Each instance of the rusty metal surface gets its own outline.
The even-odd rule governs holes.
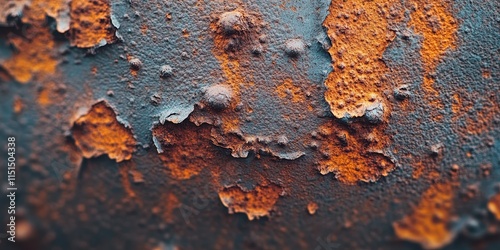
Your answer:
[[[13,0],[0,0],[0,135],[3,155],[7,153],[7,137],[16,137],[16,243],[8,241],[9,234],[0,233],[0,249],[422,249],[500,249],[500,2],[479,0],[265,1]],[[1,223],[8,224],[7,157],[1,156],[2,175]]]

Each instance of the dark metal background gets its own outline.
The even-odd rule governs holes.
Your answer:
[[[0,249],[398,249],[441,248],[448,249],[500,249],[500,223],[492,208],[499,205],[500,157],[500,5],[498,1],[459,0],[453,1],[331,1],[117,1],[22,1],[0,0],[0,132],[5,150],[8,136],[17,137],[18,216],[18,243],[12,244],[1,238]],[[374,92],[384,109],[381,114],[334,116],[342,88],[354,99]],[[366,83],[356,82],[340,88],[334,79],[359,79],[364,68],[348,61],[351,48],[364,48],[358,61],[368,57],[374,73],[366,75]],[[233,32],[224,30],[223,12],[238,11]],[[1,197],[1,223],[7,222],[5,194]],[[2,184],[6,178],[6,156],[0,157]],[[225,86],[230,92],[211,92],[206,89],[215,85]],[[385,29],[388,39],[370,40],[380,37],[379,29]],[[367,29],[374,30],[373,37],[361,37]],[[324,97],[332,90],[333,100]],[[368,46],[382,47],[381,52]]]

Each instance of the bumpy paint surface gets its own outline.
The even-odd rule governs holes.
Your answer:
[[[0,249],[423,249],[500,249],[499,199],[500,159],[500,6],[499,1],[459,0],[377,0],[263,1],[77,0],[0,0],[0,135],[5,153],[8,136],[16,136],[17,182],[17,243],[11,244],[0,235]],[[1,156],[0,172],[7,173],[6,157]],[[7,213],[0,212],[0,221],[7,221]]]

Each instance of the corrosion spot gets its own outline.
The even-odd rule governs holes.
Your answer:
[[[207,125],[197,126],[186,120],[178,125],[168,122],[162,125],[158,124],[152,129],[153,141],[157,149],[160,158],[166,168],[168,174],[173,178],[181,180],[189,179],[194,176],[198,175],[209,163],[215,154],[214,149],[211,145],[210,136],[210,126]]]
[[[306,96],[301,87],[296,85],[290,78],[283,79],[283,83],[277,86],[276,91],[278,95],[281,99],[288,99],[295,103],[302,102],[306,101],[305,100],[305,96]]]
[[[106,44],[114,43],[117,39],[115,35],[116,28],[112,24],[110,15],[111,11],[109,0],[96,0],[92,1],[82,0],[72,0],[70,4],[71,9],[70,14],[71,19],[69,32],[71,45],[81,48],[89,48],[98,46],[102,46]]]
[[[432,0],[430,1],[414,0],[417,7],[411,15],[409,26],[413,27],[417,33],[421,34],[423,38],[420,54],[424,65],[424,75],[422,87],[428,96],[427,97],[431,107],[436,107],[436,110],[442,110],[444,107],[443,101],[439,99],[439,93],[435,86],[433,74],[441,58],[448,49],[454,49],[456,42],[456,32],[458,28],[457,22],[451,13],[451,1]],[[439,121],[442,117],[440,114],[434,117]]]
[[[358,181],[373,182],[386,175],[395,168],[394,161],[384,151],[391,140],[390,135],[383,133],[388,124],[384,122],[389,116],[391,109],[390,103],[385,100],[386,92],[393,88],[385,76],[390,70],[382,59],[384,52],[395,36],[395,32],[389,27],[401,21],[402,15],[398,12],[403,9],[399,0],[384,0],[382,1],[332,1],[329,8],[329,14],[323,23],[332,44],[328,51],[332,59],[334,69],[328,76],[324,83],[327,89],[324,96],[335,119],[332,123],[324,125],[324,129],[331,131],[329,135],[324,136],[321,150],[322,158],[319,162],[319,169],[322,174],[334,173],[336,178],[345,183],[352,184]]]
[[[309,202],[307,206],[307,209],[310,215],[311,213],[311,215],[315,214],[318,208],[318,204],[315,202]]]
[[[79,117],[73,124],[71,131],[77,146],[81,151],[84,157],[89,158],[95,157],[106,154],[110,159],[114,159],[118,162],[131,159],[133,153],[135,149],[136,141],[132,133],[129,128],[119,122],[113,109],[104,101],[100,101],[92,106],[88,113]]]
[[[18,50],[16,52],[12,57],[5,61],[0,63],[3,68],[17,81],[21,83],[27,83],[34,78],[38,79],[42,79],[55,74],[58,63],[54,51],[56,44],[48,28],[36,25],[27,28],[27,36],[24,37],[13,35],[9,38],[9,42]]]
[[[488,206],[488,210],[494,215],[496,219],[500,221],[500,193],[497,193],[497,194],[490,198],[490,199],[487,206]]]
[[[396,22],[398,18],[390,15],[390,9],[400,5],[399,1],[393,0],[384,0],[382,1],[353,1],[340,4],[333,1],[330,6],[330,12],[323,24],[327,29],[332,45],[328,51],[333,60],[334,71],[331,72],[325,82],[326,87],[325,98],[330,105],[331,110],[335,117],[339,118],[350,117],[359,117],[363,116],[370,99],[370,93],[374,92],[380,95],[389,84],[384,75],[388,72],[388,68],[382,60],[382,56],[386,48],[396,35],[389,27],[391,23]],[[351,15],[357,18],[344,18]]]
[[[249,220],[257,219],[265,216],[269,216],[282,191],[281,187],[272,184],[267,186],[257,186],[254,190],[248,191],[243,191],[240,187],[236,186],[225,188],[219,192],[219,197],[224,206],[228,208],[230,214],[237,213],[245,213]]]
[[[452,221],[453,199],[453,186],[448,183],[437,183],[432,186],[423,194],[419,203],[412,213],[401,220],[393,224],[394,229],[397,236],[402,239],[418,243],[423,247],[427,249],[435,249],[443,247],[452,242],[457,233],[449,229]]]
[[[13,106],[13,110],[15,114],[17,114],[21,113],[24,108],[25,105],[24,104],[22,100],[19,96],[15,96],[14,99]]]

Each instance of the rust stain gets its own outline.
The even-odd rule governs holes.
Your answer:
[[[89,158],[95,157],[106,154],[110,159],[114,159],[118,162],[131,159],[132,155],[135,149],[136,141],[131,131],[117,120],[114,110],[104,101],[100,101],[92,106],[88,113],[80,117],[73,123],[72,132],[76,144],[81,151],[84,157]]]
[[[495,93],[491,92],[481,92],[465,90],[459,87],[453,95],[451,102],[451,108],[453,113],[451,119],[454,123],[452,125],[455,131],[464,138],[471,135],[478,135],[485,132],[490,131],[495,127],[494,122],[496,117],[500,112],[500,101]],[[480,109],[476,108],[480,105]]]
[[[329,173],[334,173],[336,178],[340,181],[347,184],[354,184],[359,181],[368,182],[373,182],[384,176],[387,176],[395,167],[393,160],[385,154],[382,148],[389,143],[387,136],[382,132],[364,125],[365,124],[351,124],[351,129],[343,128],[340,124],[331,122],[323,125],[315,136],[319,140],[323,142],[320,149],[323,155],[322,159],[319,160],[319,170],[321,174],[325,175]]]
[[[162,214],[161,215],[164,221],[168,223],[172,223],[174,221],[174,217],[173,213],[175,209],[180,207],[181,205],[180,201],[178,200],[177,196],[172,193],[166,193],[162,195],[162,199],[159,199],[163,202],[160,206],[162,210]]]
[[[123,188],[129,198],[137,198],[137,196],[134,190],[133,189],[129,179],[129,170],[130,172],[133,167],[135,167],[132,162],[128,161],[124,161],[120,164],[119,169],[119,171]]]
[[[240,187],[236,186],[225,188],[219,192],[219,197],[224,206],[228,208],[230,214],[237,213],[245,213],[250,221],[265,216],[269,216],[282,191],[281,187],[273,184],[266,186],[256,186],[254,190],[248,191],[243,191]]]
[[[287,78],[283,80],[283,83],[277,86],[276,91],[278,95],[281,99],[288,99],[295,103],[302,102],[306,101],[305,100],[305,95],[300,87],[294,84],[292,80],[293,79]]]
[[[310,214],[312,215],[316,213],[317,209],[319,208],[317,203],[316,202],[312,202],[312,201],[308,203],[307,208],[307,209],[309,213]]]
[[[110,15],[110,3],[106,0],[95,0],[91,1],[83,0],[72,0],[70,5],[71,9],[70,15],[71,19],[69,35],[71,45],[81,48],[88,48],[113,43],[117,40],[115,33],[116,29],[112,26]]]
[[[450,231],[450,224],[453,218],[453,200],[454,196],[453,192],[454,186],[449,183],[436,183],[426,190],[422,196],[420,201],[416,208],[408,215],[401,220],[392,224],[396,234],[400,239],[416,242],[426,249],[435,249],[443,247],[452,242],[457,233]]]
[[[17,82],[26,83],[36,78],[37,80],[44,79],[55,74],[58,65],[57,54],[55,51],[57,45],[46,22],[46,15],[56,18],[60,17],[58,16],[67,14],[69,8],[66,0],[47,1],[35,0],[30,4],[25,6],[21,20],[24,24],[29,24],[24,32],[22,36],[12,33],[8,34],[8,42],[16,48],[16,51],[12,57],[1,63],[1,65]],[[57,27],[64,30],[63,24]]]
[[[241,87],[253,86],[253,82],[247,79],[244,75],[251,75],[251,72],[246,72],[240,65],[250,60],[249,56],[252,56],[248,52],[252,46],[256,46],[255,41],[258,41],[258,37],[261,30],[261,22],[255,13],[251,13],[241,9],[237,9],[232,11],[226,12],[221,14],[211,22],[210,27],[214,35],[214,46],[212,53],[219,62],[226,80],[225,84],[231,86],[234,96],[234,100],[231,105],[227,110],[233,110],[241,99]],[[222,117],[222,127],[224,132],[233,132],[239,130],[240,121],[234,112],[226,112]]]
[[[432,76],[441,58],[447,50],[456,48],[456,33],[458,26],[456,21],[451,13],[451,1],[447,0],[437,0],[425,1],[415,0],[411,3],[415,6],[415,10],[411,15],[411,19],[408,25],[414,28],[416,32],[422,35],[423,39],[422,46],[420,52],[424,66],[424,77],[422,86],[426,93],[431,106],[436,110],[443,110],[444,104],[439,96],[439,92],[434,83],[434,77]],[[435,120],[441,120],[443,117],[437,113],[433,116]]]
[[[69,27],[69,14],[70,8],[69,4],[71,0],[53,0],[49,1],[43,0],[32,0],[30,4],[25,7],[23,12],[22,21],[24,23],[29,23],[33,24],[45,22],[46,16],[50,16],[58,21],[57,28],[60,33],[65,32]]]
[[[35,77],[42,78],[55,74],[58,63],[53,51],[56,46],[56,44],[48,28],[41,26],[34,25],[27,28],[26,36],[24,37],[10,34],[9,41],[17,50],[13,56],[2,63],[2,67],[17,81],[21,83],[27,83]]]
[[[495,216],[496,220],[500,221],[500,193],[497,193],[489,199],[487,206],[489,211]]]
[[[325,94],[325,99],[330,105],[331,111],[337,118],[350,117],[359,117],[363,116],[367,107],[375,101],[384,103],[381,93],[388,84],[384,75],[388,72],[388,68],[382,60],[382,56],[387,46],[395,38],[395,32],[389,29],[389,23],[398,20],[399,16],[391,15],[390,9],[398,5],[400,1],[392,0],[385,0],[381,1],[352,1],[348,2],[338,1],[333,1],[329,9],[330,13],[322,24],[327,28],[328,35],[332,42],[332,46],[328,51],[333,60],[334,69],[329,75],[325,83],[327,90]]]
[[[56,84],[56,83],[52,81],[47,81],[49,82],[45,82],[43,86],[38,90],[37,101],[42,107],[45,106],[51,105],[55,103],[58,103],[64,100],[63,96],[64,98],[65,89],[62,84],[61,86],[60,86]]]
[[[371,182],[385,176],[395,168],[395,163],[382,151],[390,142],[390,137],[383,132],[387,125],[386,120],[391,108],[386,101],[383,95],[383,91],[389,89],[390,85],[386,78],[389,69],[382,60],[382,56],[386,48],[395,36],[395,32],[389,29],[390,24],[401,20],[403,11],[400,2],[395,0],[386,0],[375,2],[370,1],[362,2],[332,2],[329,9],[329,14],[323,23],[332,42],[332,46],[328,51],[332,58],[334,69],[329,75],[325,82],[327,89],[325,93],[325,100],[329,103],[331,111],[336,118],[343,119],[351,119],[353,122],[346,126],[334,122],[326,124],[321,129],[326,132],[321,138],[324,142],[321,149],[324,157],[319,162],[319,169],[322,174],[335,173],[336,178],[344,183],[353,184],[358,181]]]
[[[19,96],[15,96],[14,99],[13,106],[13,110],[15,114],[17,114],[21,113],[24,108],[25,105],[24,104],[22,100]]]
[[[170,177],[181,180],[189,179],[198,174],[205,168],[213,157],[214,153],[214,148],[211,144],[210,137],[210,127],[206,125],[197,126],[187,120],[178,125],[173,124],[168,122],[163,125],[158,125],[154,127],[152,133],[160,158],[166,167]]]
[[[396,167],[390,159],[382,153],[376,151],[370,152],[356,151],[360,148],[365,148],[362,144],[354,140],[349,141],[352,145],[350,149],[343,149],[341,145],[329,144],[322,146],[327,154],[324,157],[329,159],[321,161],[319,168],[321,174],[325,175],[333,172],[338,180],[347,184],[354,184],[359,181],[368,182],[375,182],[380,178],[389,174]]]

